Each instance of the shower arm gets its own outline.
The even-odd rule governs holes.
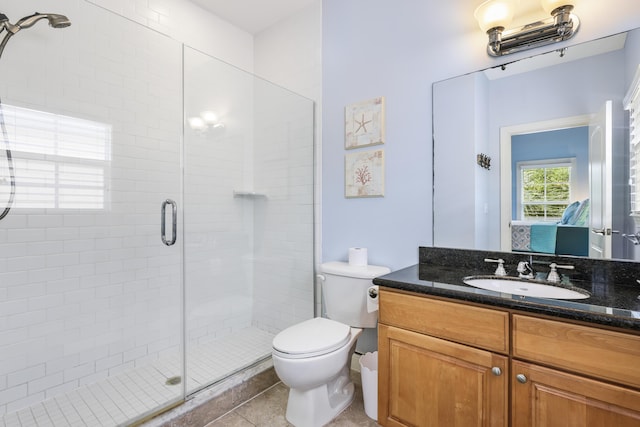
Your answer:
[[[19,29],[14,25],[10,23],[8,17],[4,14],[0,13],[0,34],[6,30],[7,32],[4,37],[0,43],[0,58],[5,47],[10,37]]]

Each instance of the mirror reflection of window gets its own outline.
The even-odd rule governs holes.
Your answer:
[[[2,113],[6,127],[15,170],[16,191],[14,207],[29,209],[43,208],[54,209],[105,209],[107,201],[106,187],[111,146],[111,125],[77,118],[3,104]],[[0,185],[0,200],[9,200],[10,185],[3,181]],[[2,159],[2,176],[8,176],[6,159]]]
[[[629,118],[629,127],[630,155],[630,200],[631,214],[636,217],[640,217],[640,190],[639,186],[640,182],[640,64],[636,69],[636,74],[624,100],[625,109],[628,110]]]
[[[575,159],[560,160],[554,160],[523,162],[518,162],[518,187],[519,215],[518,219],[540,221],[552,221],[556,222],[561,219],[563,212],[572,201],[572,182],[575,176]]]

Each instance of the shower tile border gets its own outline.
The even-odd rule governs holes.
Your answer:
[[[219,385],[209,388],[197,393],[194,397],[148,421],[138,424],[141,427],[191,427],[204,426],[231,411],[235,408],[270,388],[280,381],[273,368],[271,358],[268,359],[228,380]]]

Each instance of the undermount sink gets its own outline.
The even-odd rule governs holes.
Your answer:
[[[550,284],[546,284],[529,280],[522,280],[515,278],[498,278],[494,277],[488,278],[468,277],[463,280],[465,284],[478,288],[503,293],[540,298],[561,299],[585,299],[590,297],[589,292],[568,289],[559,285]]]

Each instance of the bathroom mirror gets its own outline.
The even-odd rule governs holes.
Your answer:
[[[475,72],[434,83],[433,88],[433,186],[433,245],[439,247],[524,252],[634,260],[635,245],[622,235],[635,233],[635,224],[630,216],[628,111],[623,109],[623,101],[640,63],[640,29],[637,29]],[[522,172],[528,163],[547,164],[542,170],[553,169],[560,160],[566,162],[570,185],[564,205],[547,204],[543,217],[520,202],[527,187],[517,177],[527,177]],[[589,223],[598,220],[607,205],[611,216],[608,253],[604,256],[590,252],[594,243],[589,239],[593,229]],[[610,146],[608,179],[606,162],[598,162],[593,138],[605,125],[593,123],[599,111],[608,119],[612,139],[603,146]],[[582,222],[570,227],[556,224],[569,214],[568,205],[582,208]],[[525,246],[517,246],[515,226],[523,224],[528,240]],[[604,171],[608,181],[601,185],[592,173]],[[552,245],[540,245],[541,232],[543,239],[553,234]],[[557,249],[568,244],[578,248]],[[542,191],[549,191],[554,185],[549,184]]]

